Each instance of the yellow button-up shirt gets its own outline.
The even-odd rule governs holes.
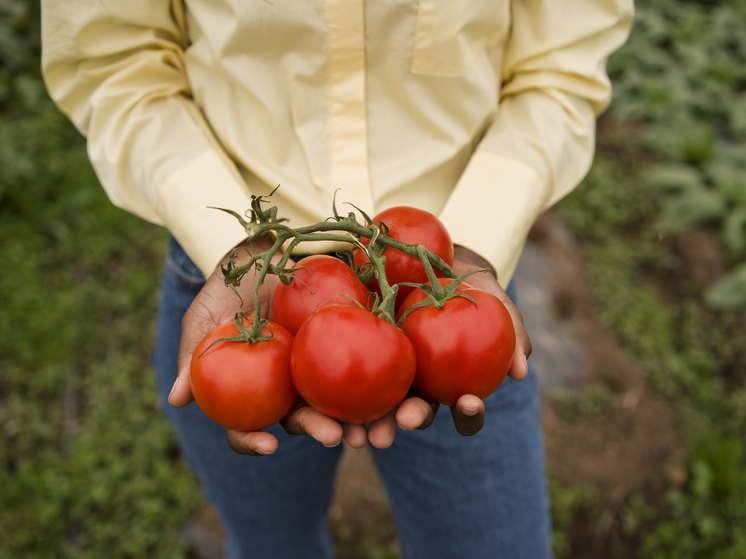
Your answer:
[[[539,213],[573,189],[589,168],[593,156],[595,118],[610,101],[610,85],[604,69],[608,55],[626,41],[633,14],[632,0],[145,0],[42,0],[43,72],[51,96],[87,138],[88,152],[101,183],[114,203],[150,221],[165,225],[206,275],[212,271],[222,256],[245,236],[242,229],[229,215],[206,208],[214,205],[242,212],[250,206],[250,194],[265,195],[279,183],[273,202],[294,227],[320,221],[331,214],[332,195],[339,187],[338,202],[350,201],[371,215],[393,205],[413,205],[437,214],[447,226],[454,241],[475,251],[494,264],[505,287],[514,270],[529,228]]]

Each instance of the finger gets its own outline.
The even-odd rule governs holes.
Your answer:
[[[343,437],[347,444],[356,449],[362,448],[368,443],[368,432],[365,425],[347,424],[348,423],[342,425],[343,431]]]
[[[527,377],[528,370],[527,359],[525,350],[521,347],[517,345],[515,351],[508,375],[511,379],[518,381],[522,380]]]
[[[514,380],[521,380],[526,378],[528,371],[527,358],[532,354],[532,345],[524,326],[522,316],[512,303],[511,304],[515,310],[515,316],[511,313],[514,325],[516,337],[516,345],[511,366],[507,375]]]
[[[368,439],[371,445],[377,448],[382,449],[388,448],[393,444],[397,427],[396,414],[396,408],[381,418],[371,423],[368,433]]]
[[[276,438],[269,433],[260,431],[246,432],[237,431],[226,429],[226,435],[229,446],[234,452],[245,455],[254,456],[260,456],[274,453],[277,449],[279,444]]]
[[[343,429],[339,422],[322,414],[310,406],[306,404],[299,407],[280,423],[288,434],[295,435],[307,435],[322,443],[324,446],[331,447],[337,446],[341,442],[343,435]]]
[[[169,403],[177,407],[184,407],[193,401],[190,379],[190,368],[194,350],[203,337],[218,325],[208,315],[201,312],[202,308],[199,304],[193,304],[182,319],[182,332],[177,359],[177,369],[178,375],[168,399]]]
[[[528,372],[527,359],[532,353],[532,345],[524,324],[522,315],[510,298],[506,295],[500,298],[505,305],[511,316],[513,322],[516,339],[516,345],[511,366],[508,373],[509,377],[514,380],[521,380],[525,378]]]
[[[471,436],[477,433],[484,426],[485,412],[484,404],[481,399],[473,395],[465,395],[460,397],[454,406],[451,406],[451,412],[457,432],[463,436]]]
[[[407,398],[400,406],[396,414],[396,419],[398,426],[405,430],[419,429],[421,430],[430,426],[435,418],[439,406],[437,403],[426,401],[424,398],[417,396]]]
[[[511,299],[506,295],[499,297],[509,312],[514,325],[516,337],[516,346],[523,348],[523,354],[528,358],[532,352],[532,345],[524,324],[523,316]]]
[[[511,366],[508,375],[515,380],[521,380],[526,377],[528,369],[527,364],[527,358],[532,354],[532,344],[526,331],[522,315],[514,303],[491,274],[478,274],[469,278],[469,283],[476,287],[493,293],[507,308],[512,320],[516,337],[516,346]],[[490,263],[477,254],[464,247],[455,245],[456,255],[454,262],[454,269],[461,274],[471,271],[476,267],[489,267]]]

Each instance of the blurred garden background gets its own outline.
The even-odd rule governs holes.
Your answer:
[[[553,319],[574,331],[583,350],[584,382],[572,389],[556,390],[547,396],[544,413],[556,555],[560,558],[739,559],[746,557],[746,91],[746,0],[639,0],[632,38],[608,63],[615,91],[612,106],[599,122],[597,158],[583,185],[536,224],[530,241],[549,261]],[[193,526],[212,523],[197,482],[182,463],[171,431],[160,415],[150,363],[151,339],[167,233],[110,205],[87,161],[84,141],[48,98],[40,75],[39,6],[28,0],[0,0],[0,559],[194,557],[205,553]],[[375,490],[366,496],[376,506],[356,507],[339,497],[329,515],[341,558],[399,558],[393,526],[384,501]],[[367,491],[365,471],[358,471],[359,490]]]

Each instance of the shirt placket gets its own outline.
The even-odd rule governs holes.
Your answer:
[[[332,189],[341,189],[338,199],[345,202],[351,202],[366,211],[375,212],[368,166],[368,144],[365,90],[365,44],[363,0],[325,0],[326,19],[328,31],[329,66],[328,99]]]

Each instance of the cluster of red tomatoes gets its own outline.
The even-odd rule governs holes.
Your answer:
[[[469,296],[449,298],[440,309],[433,305],[416,308],[407,314],[400,328],[369,311],[374,292],[379,288],[374,278],[366,288],[347,264],[332,256],[316,255],[299,260],[290,285],[279,284],[271,301],[270,321],[263,330],[272,339],[257,342],[215,341],[238,334],[235,323],[220,326],[205,337],[196,348],[191,367],[191,385],[196,402],[207,416],[227,428],[243,431],[261,430],[281,421],[301,397],[320,412],[341,422],[363,424],[376,420],[395,408],[406,396],[411,388],[433,401],[452,406],[460,396],[471,393],[484,399],[501,384],[510,367],[515,347],[514,325],[505,306],[492,294],[461,283],[456,291]],[[387,224],[389,237],[410,244],[421,244],[452,266],[453,246],[445,226],[432,214],[410,207],[395,207],[376,215],[373,222]],[[429,282],[420,260],[391,248],[385,248],[385,274],[389,284]],[[400,285],[397,295],[397,319],[428,296],[423,290]],[[368,262],[365,252],[355,249],[355,266]],[[447,285],[454,280],[440,278],[441,285]]]

